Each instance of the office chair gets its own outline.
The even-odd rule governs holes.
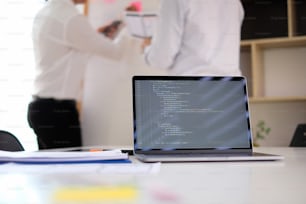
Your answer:
[[[0,150],[11,151],[24,151],[24,149],[22,145],[19,141],[14,135],[9,132],[2,130],[0,130]]]

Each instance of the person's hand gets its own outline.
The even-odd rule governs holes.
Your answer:
[[[142,10],[142,2],[140,1],[134,1],[130,3],[125,9],[127,11],[141,12]]]
[[[103,26],[99,28],[98,27],[98,32],[103,34],[107,37],[111,39],[113,39],[117,36],[116,35],[119,31],[122,24],[122,22],[120,21],[113,21],[113,22],[107,25]]]
[[[137,11],[137,8],[134,6],[133,5],[126,7],[126,9],[124,10],[129,11]]]
[[[145,48],[151,44],[151,38],[144,38],[144,39],[141,46],[142,52],[144,52]]]

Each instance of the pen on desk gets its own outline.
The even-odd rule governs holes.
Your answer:
[[[93,149],[89,149],[89,152],[94,152],[107,151],[105,149],[95,148],[91,148]]]
[[[134,155],[134,153],[132,149],[121,149],[120,151],[123,153],[127,153],[129,155]],[[111,150],[109,149],[105,149],[97,148],[93,148],[88,151],[92,152],[107,151]]]

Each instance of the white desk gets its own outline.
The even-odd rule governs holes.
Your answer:
[[[67,203],[54,201],[54,192],[59,189],[70,187],[81,187],[87,189],[96,186],[100,187],[112,185],[119,186],[125,184],[132,185],[137,191],[137,198],[129,202],[111,202],[114,203],[142,203],[146,204],[155,203],[175,203],[194,204],[199,203],[212,204],[223,203],[244,204],[248,203],[265,204],[306,204],[306,148],[256,148],[257,151],[269,153],[280,154],[286,158],[282,161],[274,162],[235,162],[179,163],[165,163],[161,165],[160,173],[154,174],[103,174],[95,173],[89,174],[75,173],[45,174],[13,174],[9,172],[0,174],[0,203]],[[111,203],[98,201],[90,203]],[[84,203],[74,201],[69,203]]]

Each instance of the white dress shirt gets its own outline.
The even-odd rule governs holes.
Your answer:
[[[161,6],[155,34],[153,35],[152,44],[145,51],[145,57],[148,64],[153,67],[167,69],[169,74],[178,75],[240,75],[239,61],[240,49],[240,37],[241,25],[244,14],[243,8],[239,0],[161,0]]]
[[[125,39],[117,44],[108,39],[101,34],[97,33],[89,23],[86,17],[79,12],[71,0],[50,0],[47,4],[37,15],[34,20],[33,33],[33,42],[36,65],[36,69],[37,75],[34,82],[34,94],[44,98],[69,99],[73,99],[77,100],[80,95],[84,72],[88,61],[91,56],[96,55],[113,60],[118,60],[123,56]]]

